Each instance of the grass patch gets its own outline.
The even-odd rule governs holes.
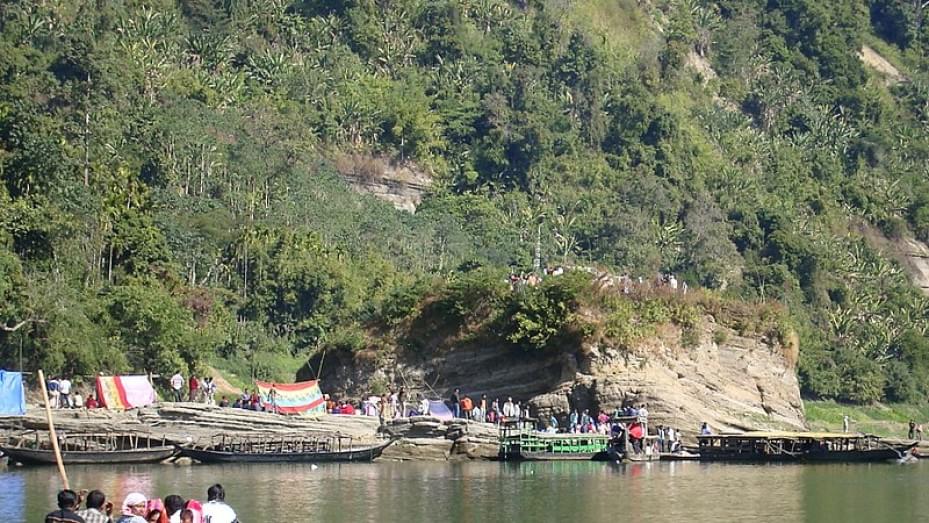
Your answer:
[[[851,418],[850,431],[868,433],[888,437],[906,437],[908,429],[907,422],[911,419],[924,425],[924,432],[929,430],[929,405],[893,404],[856,405],[839,403],[832,401],[805,401],[805,407],[807,420],[812,430],[842,431],[842,417],[847,414]]]
[[[567,13],[574,23],[604,37],[603,44],[615,56],[619,57],[622,62],[631,63],[649,40],[655,40],[655,32],[649,15],[637,4],[636,0],[583,0],[573,4]]]
[[[209,364],[218,371],[231,385],[241,388],[254,388],[254,379],[287,383],[293,382],[298,370],[307,360],[307,356],[295,356],[284,353],[257,353],[250,358],[234,359],[224,359],[217,357],[211,359]]]

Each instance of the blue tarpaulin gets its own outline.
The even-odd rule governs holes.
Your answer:
[[[22,377],[22,373],[0,370],[0,416],[20,416],[25,415],[26,408],[24,391]]]
[[[429,401],[429,415],[443,420],[449,420],[453,419],[453,415],[449,408],[441,401]]]

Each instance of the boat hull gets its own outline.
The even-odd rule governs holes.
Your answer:
[[[281,462],[294,463],[350,462],[370,462],[377,458],[390,443],[344,451],[328,452],[299,452],[277,453],[246,453],[200,449],[189,447],[177,447],[180,454],[203,463],[277,463]]]
[[[699,459],[703,461],[748,462],[759,463],[769,462],[802,463],[848,463],[881,462],[897,460],[906,455],[917,444],[911,444],[879,449],[852,451],[813,452],[795,455],[784,454],[770,455],[750,453],[740,454],[729,454],[701,453]]]
[[[528,461],[593,461],[605,459],[605,451],[581,453],[562,453],[540,452],[520,452],[515,456],[511,456],[510,459],[514,457],[519,460]]]
[[[154,463],[162,461],[175,455],[177,451],[174,447],[165,446],[152,448],[114,451],[65,451],[61,453],[64,464],[68,465],[85,464],[115,464]],[[56,465],[56,459],[53,451],[0,446],[0,450],[13,462],[20,463],[24,465]]]

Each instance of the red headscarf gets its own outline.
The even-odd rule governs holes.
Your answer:
[[[169,519],[166,510],[163,503],[161,499],[152,499],[148,500],[146,508],[147,515],[146,518],[147,523],[149,522],[148,516],[151,512],[156,510],[160,512],[158,523],[169,523]]]

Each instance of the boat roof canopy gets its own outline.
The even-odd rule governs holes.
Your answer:
[[[868,435],[860,433],[824,432],[803,432],[781,431],[751,431],[742,433],[726,433],[711,435],[701,435],[697,438],[711,439],[715,438],[730,439],[858,439],[860,438],[873,437]]]

